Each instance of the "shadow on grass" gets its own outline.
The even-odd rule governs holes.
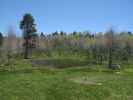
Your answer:
[[[0,74],[8,74],[6,73],[11,74],[25,74],[23,73],[27,74],[25,73],[29,74],[27,73],[32,73],[34,69],[23,69],[19,70],[0,70]]]
[[[82,61],[84,60],[70,59],[46,59],[44,60],[31,60],[32,66],[34,67],[36,67],[40,66],[38,67],[42,66],[40,67],[50,66],[56,68],[67,68],[79,66],[88,66],[86,65],[90,64],[90,62],[86,60]]]

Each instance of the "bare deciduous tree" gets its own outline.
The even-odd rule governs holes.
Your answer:
[[[108,66],[111,70],[112,68],[112,52],[113,48],[114,34],[114,30],[115,29],[111,28],[106,32],[105,37],[106,35],[106,41],[108,49],[108,57],[109,55],[108,62]]]
[[[14,60],[14,55],[17,51],[17,43],[16,34],[13,28],[11,27],[10,26],[7,34],[7,37],[5,41],[6,43],[5,49],[6,51],[7,61],[7,65],[11,67],[9,68],[12,69],[14,64],[13,58]]]

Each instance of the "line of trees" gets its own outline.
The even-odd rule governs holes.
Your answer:
[[[35,21],[32,15],[30,14],[25,14],[20,22],[20,29],[22,30],[23,36],[24,37],[16,37],[15,31],[11,28],[8,31],[8,35],[4,37],[2,33],[0,33],[0,55],[2,55],[3,51],[7,51],[6,53],[7,59],[8,57],[8,62],[10,62],[10,57],[11,59],[13,55],[20,55],[27,59],[32,57],[32,52],[34,56],[34,54],[38,54],[48,56],[69,57],[77,57],[89,60],[91,62],[97,64],[101,64],[108,63],[108,66],[111,70],[114,63],[129,63],[132,61],[133,57],[133,34],[130,32],[117,32],[112,28],[111,28],[106,32],[95,33],[95,34],[88,31],[81,32],[77,32],[75,31],[71,33],[67,33],[62,31],[60,32],[57,31],[47,35],[42,32],[40,35],[37,32]]]
[[[57,52],[59,56],[74,56],[75,54],[79,56],[79,58],[83,56],[86,56],[86,59],[98,64],[102,64],[107,63],[109,68],[112,69],[113,69],[114,64],[129,63],[131,63],[133,58],[133,37],[132,33],[128,32],[114,32],[116,31],[112,28],[110,28],[104,33],[98,33],[95,35],[89,32],[81,32],[65,33],[65,31],[63,36],[62,33],[62,32],[51,33],[50,35],[45,35],[42,33],[41,32],[40,39],[40,44],[39,49],[43,50],[44,54],[48,52],[48,56],[49,55],[53,54],[53,52]]]

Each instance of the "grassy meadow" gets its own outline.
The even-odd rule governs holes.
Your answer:
[[[131,66],[121,69],[123,70],[117,71],[113,71],[99,65],[79,65],[79,66],[75,68],[74,66],[69,68],[60,68],[50,67],[51,65],[43,67],[45,66],[40,65],[40,67],[36,66],[37,65],[33,66],[30,60],[29,61],[25,60],[18,60],[14,66],[15,66],[15,68],[9,71],[9,69],[4,71],[0,71],[0,100],[132,100],[133,98],[133,69]],[[64,60],[60,60],[60,63],[64,63]]]

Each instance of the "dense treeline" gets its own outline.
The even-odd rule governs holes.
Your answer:
[[[112,28],[109,29],[105,32],[93,33],[88,31],[82,32],[77,32],[75,31],[71,33],[63,32],[64,31],[58,32],[58,31],[49,34],[41,33],[40,34],[35,31],[37,31],[35,27],[36,25],[33,16],[30,14],[25,14],[23,17],[22,21],[20,23],[20,29],[22,29],[23,35],[23,37],[17,37],[15,32],[11,27],[8,31],[7,37],[2,35],[4,34],[0,33],[0,54],[1,58],[0,60],[2,65],[5,61],[5,64],[12,65],[10,64],[14,61],[11,60],[17,57],[18,57],[22,58],[24,55],[24,58],[38,57],[47,57],[72,58],[88,60],[90,63],[97,64],[108,64],[108,68],[112,68],[113,64],[116,64],[131,63],[133,58],[133,34],[130,32],[117,32]]]
[[[69,57],[86,59],[93,63],[100,64],[106,63],[109,59],[109,56],[111,56],[114,63],[130,63],[132,59],[133,49],[133,35],[128,32],[115,33],[117,32],[110,33],[111,30],[108,31],[104,33],[98,33],[94,35],[92,33],[88,32],[75,32],[71,33],[61,32],[55,32],[48,35],[46,35],[43,33],[40,34],[40,36],[36,36],[35,40],[34,42],[36,46],[33,48],[32,49],[33,55],[45,57]],[[10,31],[9,32],[7,37],[3,37],[3,36],[1,33],[0,36],[1,54],[4,54],[3,51],[7,54],[5,55],[11,57],[13,53],[17,53],[22,56],[24,50],[23,39],[24,38],[17,37],[14,35],[16,34]],[[109,55],[110,47],[111,49],[111,55]],[[111,33],[114,36],[110,36]]]
[[[113,32],[112,28],[111,30],[108,31],[104,33],[99,33],[95,34],[95,37],[92,33],[88,32],[76,32],[70,33],[60,32],[61,33],[56,32],[50,35],[45,36],[44,34],[41,34],[39,41],[39,48],[43,50],[45,50],[45,52],[49,52],[49,55],[53,53],[53,52],[57,52],[58,54],[58,56],[72,56],[76,55],[80,57],[86,57],[86,59],[93,60],[93,61],[98,63],[102,63],[108,59],[110,48],[112,53],[113,54],[111,54],[115,62],[116,61],[122,61],[127,62],[132,58],[133,48],[133,44],[132,46],[133,40],[133,35],[128,32],[123,32],[119,33]],[[114,36],[109,36],[112,34]],[[61,34],[63,33],[63,35]]]

